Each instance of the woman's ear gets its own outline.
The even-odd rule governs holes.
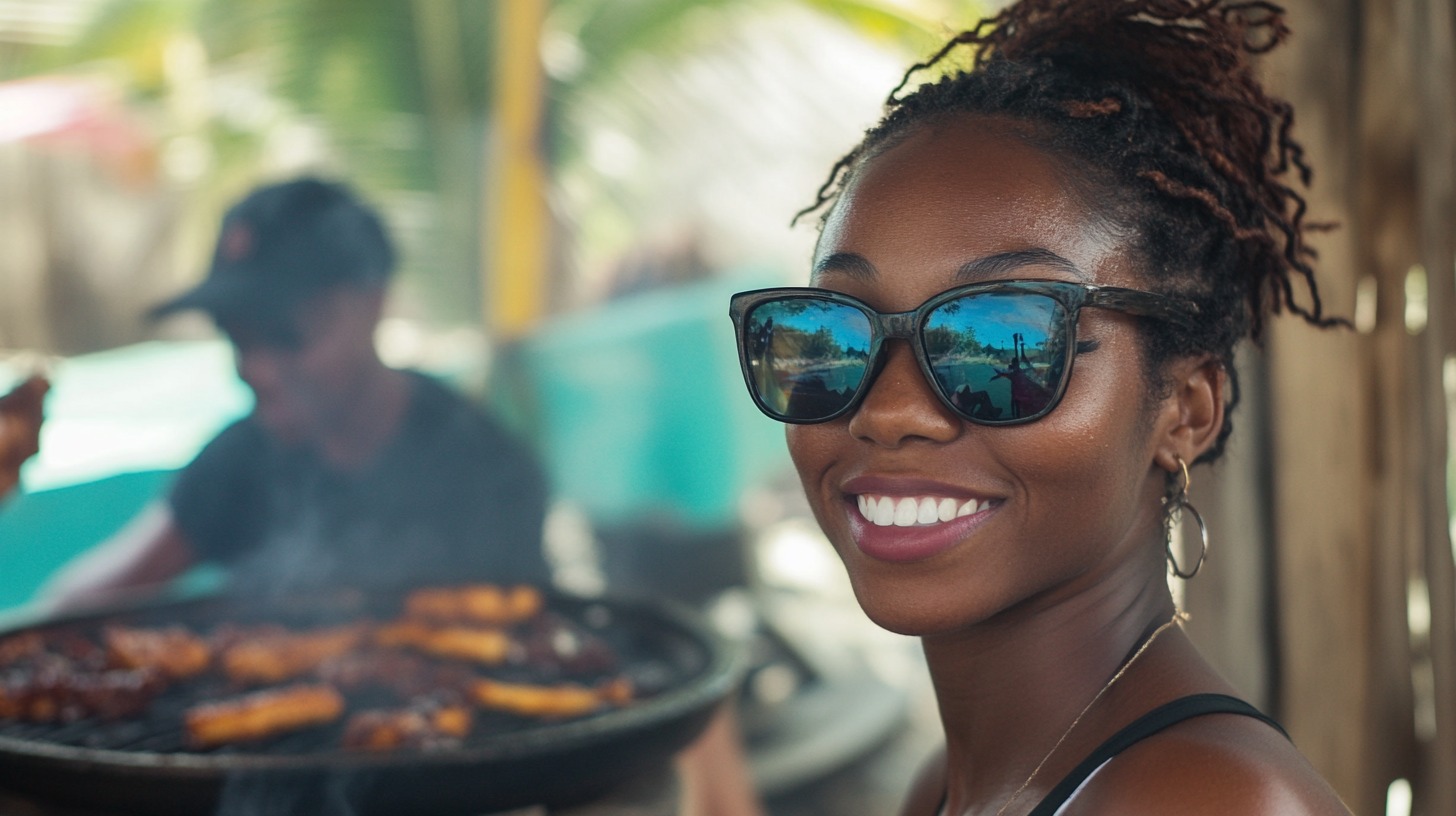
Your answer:
[[[1178,459],[1190,464],[1216,443],[1224,422],[1225,391],[1228,386],[1228,374],[1220,360],[1213,357],[1189,357],[1170,363],[1168,371],[1172,386],[1159,412],[1157,450],[1155,456],[1156,465],[1172,473],[1179,469]]]

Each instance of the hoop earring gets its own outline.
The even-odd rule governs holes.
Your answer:
[[[1168,503],[1165,551],[1173,574],[1183,580],[1192,579],[1200,570],[1206,558],[1209,545],[1209,536],[1206,524],[1198,511],[1189,500],[1188,493],[1191,482],[1187,464],[1181,457],[1174,455],[1181,469],[1182,483],[1177,492]],[[1184,571],[1173,551],[1172,533],[1176,523],[1180,520],[1184,510],[1191,514],[1198,527],[1201,547],[1198,558],[1191,570]]]

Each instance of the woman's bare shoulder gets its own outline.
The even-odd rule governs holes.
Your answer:
[[[1351,814],[1334,791],[1284,736],[1260,721],[1236,715],[1214,714],[1185,721],[1141,742],[1109,761],[1067,806],[1065,816],[1091,816],[1116,813],[1120,816],[1175,813],[1200,816],[1232,813],[1276,816],[1347,816]]]

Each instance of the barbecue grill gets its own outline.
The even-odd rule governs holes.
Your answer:
[[[737,653],[694,615],[677,606],[659,601],[579,598],[551,594],[548,607],[607,643],[620,660],[617,670],[631,678],[641,698],[629,706],[567,721],[546,721],[480,711],[473,733],[458,747],[373,753],[340,749],[342,724],[300,731],[265,742],[198,751],[187,745],[181,721],[182,710],[212,698],[207,684],[178,684],[157,697],[142,715],[110,722],[86,720],[69,723],[0,722],[0,786],[61,804],[124,813],[187,816],[246,810],[234,801],[239,796],[266,800],[267,813],[398,813],[475,814],[536,804],[558,807],[586,801],[639,774],[662,770],[675,752],[693,740],[739,679]],[[184,624],[202,633],[222,623],[274,622],[301,628],[368,619],[384,620],[398,612],[403,595],[354,592],[264,605],[226,598],[169,603],[90,614],[0,633],[78,631],[89,635],[110,624],[144,627]]]

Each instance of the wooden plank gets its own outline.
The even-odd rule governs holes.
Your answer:
[[[1370,354],[1374,374],[1372,400],[1378,446],[1374,462],[1372,504],[1377,510],[1372,566],[1370,697],[1369,789],[1381,795],[1396,778],[1412,779],[1420,765],[1414,729],[1414,700],[1411,679],[1412,651],[1407,612],[1407,595],[1411,566],[1420,547],[1422,520],[1420,478],[1423,426],[1419,397],[1421,389],[1417,342],[1406,325],[1406,275],[1417,259],[1414,144],[1419,120],[1413,101],[1413,76],[1408,43],[1409,1],[1362,3],[1361,27],[1363,39],[1359,88],[1359,127],[1354,158],[1358,170],[1353,230],[1361,269],[1376,280],[1380,301]]]
[[[1416,798],[1422,814],[1456,814],[1456,625],[1456,567],[1453,563],[1448,484],[1448,397],[1442,385],[1443,369],[1456,348],[1456,283],[1452,273],[1456,263],[1456,103],[1456,4],[1449,0],[1417,0],[1409,29],[1411,66],[1416,79],[1413,96],[1421,113],[1416,146],[1420,253],[1428,278],[1429,322],[1421,340],[1421,369],[1424,455],[1418,460],[1423,508],[1420,562],[1429,606],[1425,664],[1417,669],[1429,672],[1429,726]]]
[[[1279,713],[1304,752],[1356,813],[1382,812],[1385,792],[1367,771],[1374,742],[1371,682],[1375,521],[1372,510],[1374,449],[1370,398],[1374,376],[1368,357],[1368,338],[1349,332],[1321,332],[1289,319],[1274,322],[1270,339],[1270,388],[1273,488],[1280,652]],[[1361,49],[1358,2],[1286,2],[1297,37],[1290,47],[1272,55],[1265,65],[1276,89],[1293,102],[1299,117],[1297,132],[1319,174],[1309,200],[1313,217],[1351,223],[1359,168],[1354,158],[1359,135],[1357,106]],[[1336,314],[1352,314],[1359,273],[1356,237],[1347,229],[1321,239],[1320,283],[1327,307]]]

